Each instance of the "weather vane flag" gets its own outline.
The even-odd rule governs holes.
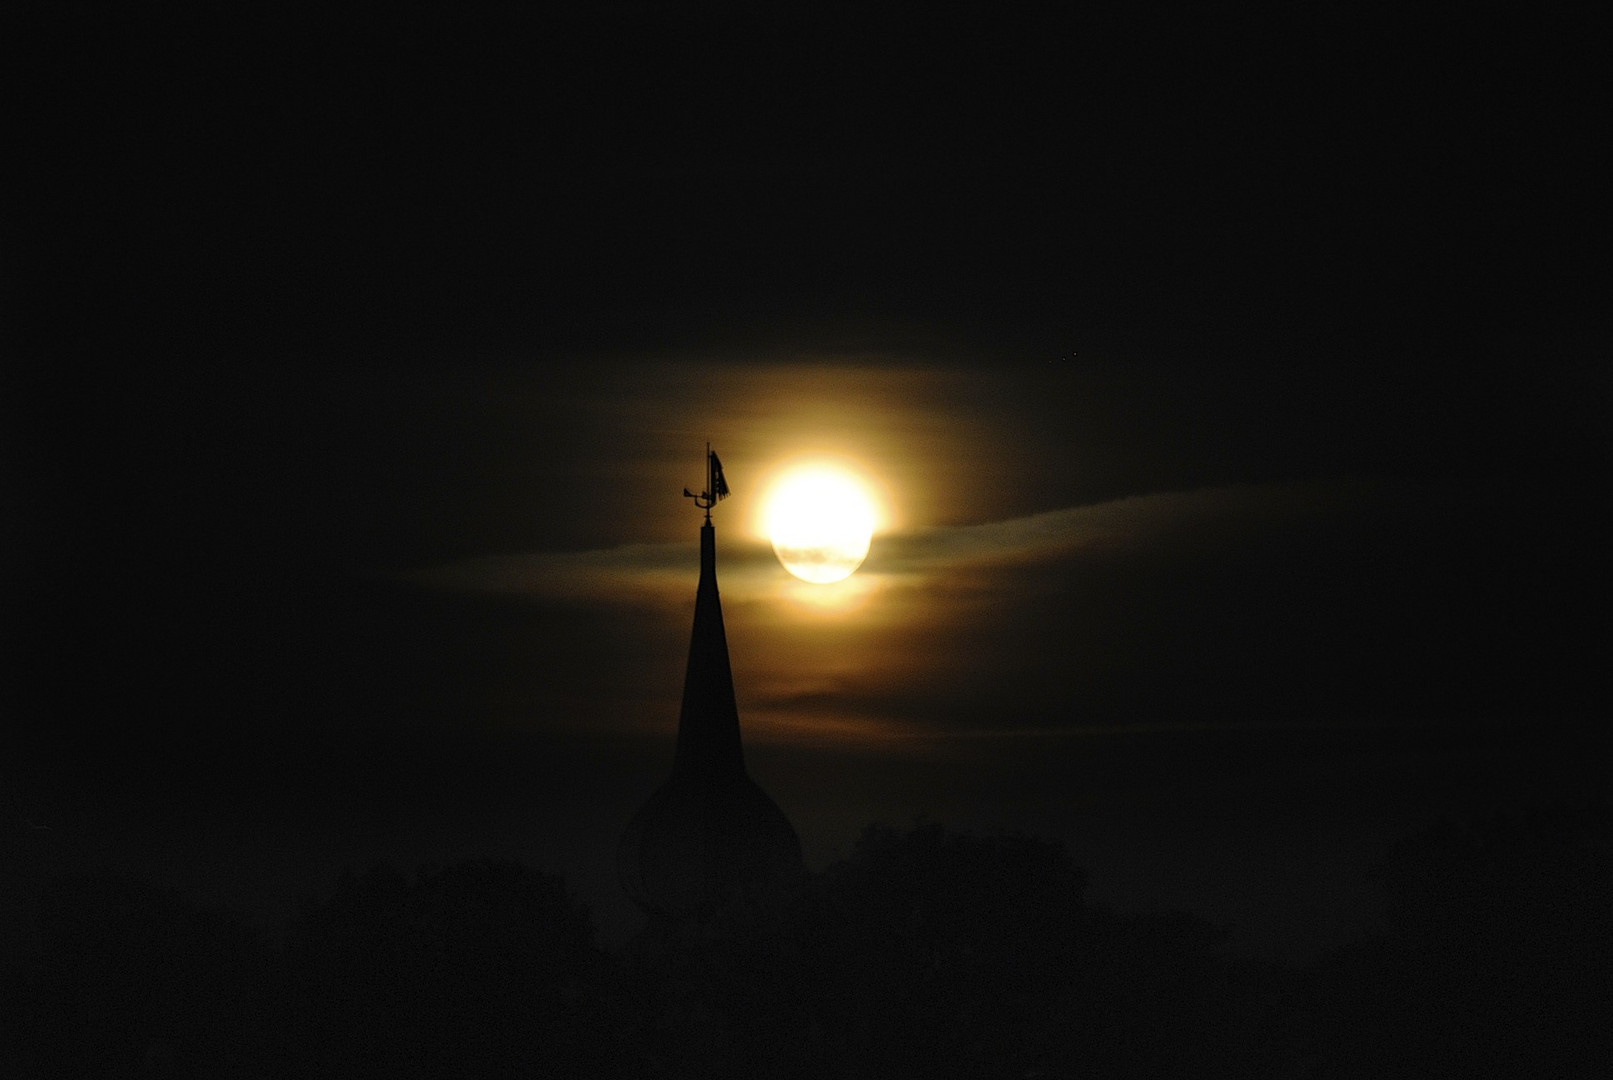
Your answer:
[[[711,450],[708,442],[707,447],[707,484],[705,489],[697,495],[685,487],[683,495],[694,500],[696,506],[705,511],[706,521],[710,522],[710,510],[716,503],[730,494],[719,457]]]

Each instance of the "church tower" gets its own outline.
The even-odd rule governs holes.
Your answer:
[[[672,774],[632,818],[618,849],[618,872],[624,889],[633,902],[661,927],[729,924],[770,908],[804,873],[797,834],[783,812],[746,773],[736,701],[716,576],[715,536],[709,510],[729,493],[719,460],[708,448],[708,486],[699,496],[684,490],[706,514],[700,533],[700,569]]]

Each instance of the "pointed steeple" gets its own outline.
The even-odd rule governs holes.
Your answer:
[[[744,766],[736,699],[716,577],[714,528],[708,520],[700,530],[700,571],[680,715],[674,771],[715,776],[744,775]]]
[[[654,917],[695,920],[728,908],[756,903],[769,892],[801,875],[800,843],[787,817],[745,771],[738,712],[716,577],[715,540],[709,508],[728,492],[718,460],[708,450],[708,488],[697,497],[686,491],[707,514],[701,529],[700,570],[672,774],[633,817],[618,849],[618,869],[623,888],[639,907]]]

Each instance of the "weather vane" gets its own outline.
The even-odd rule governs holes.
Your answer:
[[[683,492],[684,497],[693,499],[696,506],[705,511],[705,520],[708,525],[711,520],[710,509],[719,501],[729,495],[730,491],[724,477],[721,462],[707,443],[707,486],[698,495],[685,488]]]

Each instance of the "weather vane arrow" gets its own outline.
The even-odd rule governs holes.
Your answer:
[[[707,443],[707,484],[705,489],[697,495],[687,488],[683,488],[683,496],[694,500],[695,505],[705,511],[705,521],[710,523],[710,508],[729,495],[730,491],[725,479],[720,460]]]

